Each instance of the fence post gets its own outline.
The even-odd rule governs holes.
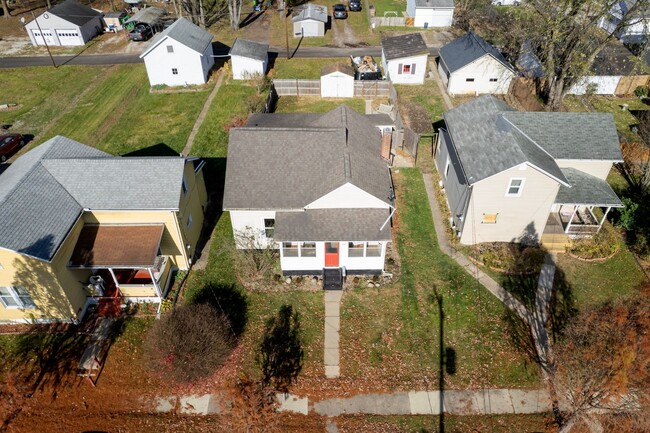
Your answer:
[[[297,97],[300,96],[299,92],[299,88],[298,81],[296,78],[295,83],[296,91],[296,95]]]

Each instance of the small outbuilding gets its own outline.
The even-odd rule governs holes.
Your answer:
[[[140,58],[144,60],[151,86],[160,85],[176,86],[201,84],[206,83],[210,70],[214,64],[212,43],[213,35],[207,31],[197,26],[184,18],[180,18],[161,33],[156,35]]]
[[[268,64],[268,51],[269,45],[237,38],[230,50],[231,64],[233,75],[233,79],[250,79],[256,76],[261,76],[265,75]]]
[[[436,27],[434,28],[448,27],[452,26],[454,10],[454,0],[407,0],[407,15],[414,18],[414,26],[424,28]]]
[[[500,51],[472,31],[440,48],[438,71],[450,95],[467,94],[507,94],[512,79],[516,76],[516,72]]]
[[[167,11],[165,9],[157,7],[148,7],[138,11],[130,18],[124,23],[128,29],[138,24],[146,24],[150,26],[154,31],[159,31],[163,27],[162,23],[163,19],[167,14]]]
[[[128,19],[128,15],[123,10],[118,12],[109,12],[103,15],[104,30],[107,32],[115,32],[120,31],[124,29],[123,23]]]
[[[294,37],[321,37],[325,35],[326,26],[328,22],[328,11],[326,6],[311,4],[306,4],[296,11],[294,16],[292,18]]]
[[[350,98],[354,96],[354,70],[351,66],[342,64],[331,64],[321,69],[321,97]]]
[[[74,0],[67,0],[40,15],[25,26],[26,30],[33,45],[66,46],[82,46],[102,31],[101,13]]]
[[[382,64],[387,78],[397,84],[422,84],[424,80],[428,55],[429,51],[420,33],[412,33],[404,35],[386,38],[382,40]]]

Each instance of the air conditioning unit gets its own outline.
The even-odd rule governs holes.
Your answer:
[[[104,285],[104,281],[102,277],[98,275],[94,275],[89,278],[89,286],[93,291],[95,293],[99,296],[103,296],[104,294],[105,289]]]

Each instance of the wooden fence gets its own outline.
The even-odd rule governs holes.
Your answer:
[[[275,90],[278,96],[321,96],[321,89],[320,80],[286,79],[277,79],[272,82]],[[366,98],[373,97],[390,97],[391,89],[395,90],[391,82],[386,80],[359,80],[354,82],[354,97],[362,97]]]
[[[404,17],[398,17],[391,16],[387,17],[375,17],[371,18],[371,22],[374,27],[387,26],[398,27],[402,27],[407,26],[407,19]],[[413,20],[411,20],[411,26],[413,26]]]

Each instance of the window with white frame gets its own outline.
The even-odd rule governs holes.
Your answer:
[[[366,245],[366,257],[380,257],[381,255],[381,243],[379,242],[367,242]]]
[[[167,48],[167,52],[169,53],[173,53],[174,51],[174,47],[171,45],[167,45],[166,48]]]
[[[316,243],[314,242],[302,242],[299,247],[300,251],[300,256],[303,257],[316,257]]]
[[[299,257],[299,243],[297,242],[283,242],[283,256],[286,257]]]
[[[521,196],[525,182],[525,178],[511,178],[506,192],[506,196],[517,197]]]
[[[499,80],[496,78],[491,78],[490,77],[489,82],[496,82]]]
[[[381,242],[368,241],[370,242],[348,242],[348,257],[381,257]]]
[[[265,234],[266,238],[271,239],[273,238],[274,234],[274,230],[275,220],[273,219],[264,219],[264,224]]]
[[[364,257],[364,253],[365,243],[363,242],[349,242],[348,247],[348,257]]]
[[[7,308],[25,308],[23,309],[37,308],[27,290],[23,287],[13,287],[0,287],[0,302]]]
[[[466,82],[473,82],[476,80],[473,78],[466,78]]]
[[[174,75],[178,75],[178,69],[176,68],[172,68],[172,74]]]
[[[415,74],[416,66],[416,64],[400,64],[402,63],[398,64],[398,74]]]

